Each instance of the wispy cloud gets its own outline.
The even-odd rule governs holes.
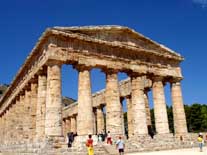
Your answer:
[[[193,3],[197,4],[204,8],[206,8],[207,6],[207,0],[193,0]]]

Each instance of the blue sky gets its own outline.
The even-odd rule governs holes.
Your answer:
[[[206,59],[207,55],[207,0],[120,0],[66,0],[37,0],[33,1],[23,0],[8,0],[6,1],[1,1],[0,8],[0,54],[1,58],[0,65],[0,83],[5,83],[9,84],[40,36],[47,27],[60,26],[102,25],[121,25],[129,27],[156,41],[165,45],[181,54],[186,59],[181,63],[184,79],[182,85],[184,103],[191,104],[195,102],[202,103],[207,103],[207,68],[207,63]],[[75,98],[77,97],[77,72],[70,66],[63,66],[63,94]],[[92,70],[92,90],[93,92],[105,87],[105,75],[98,70]],[[166,97],[168,104],[170,101],[169,85],[166,88]],[[125,75],[119,75],[120,79],[124,79]]]

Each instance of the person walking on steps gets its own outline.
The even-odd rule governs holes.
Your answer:
[[[116,148],[118,149],[119,155],[124,155],[124,148],[125,146],[124,141],[123,141],[121,136],[119,136],[119,138],[116,143]]]
[[[93,135],[88,135],[88,140],[87,138],[86,144],[88,151],[88,155],[94,155],[93,141],[92,136]]]
[[[199,146],[200,152],[204,151],[203,150],[203,145],[204,143],[203,136],[200,132],[197,139]]]
[[[112,138],[109,130],[107,133],[107,144],[113,145],[112,144]]]

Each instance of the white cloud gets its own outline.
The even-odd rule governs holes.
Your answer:
[[[194,3],[201,5],[203,8],[207,7],[207,0],[193,0],[193,4]]]

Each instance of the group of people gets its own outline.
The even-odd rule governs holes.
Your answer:
[[[98,141],[100,142],[104,142],[106,138],[106,143],[112,145],[113,141],[112,143],[112,138],[109,130],[107,133],[107,134],[103,132],[99,134],[98,135]],[[94,142],[92,138],[92,135],[88,135],[88,139],[86,141],[86,146],[88,151],[88,155],[94,155],[94,153],[93,142]],[[119,155],[123,155],[124,153],[124,148],[125,146],[124,141],[120,135],[119,137],[115,144],[116,144],[116,148],[118,149]],[[204,142],[204,138],[202,134],[203,133],[199,133],[198,137],[197,139],[200,151],[201,153],[203,150]],[[73,133],[74,132],[70,132],[67,134],[68,142],[68,147],[72,147],[72,144],[74,140],[74,137],[78,135]],[[207,140],[207,134],[206,136],[206,142]],[[179,138],[183,140],[183,138],[181,137]]]
[[[103,141],[101,142],[105,141],[105,137],[106,139],[107,144],[108,144],[112,145],[112,138],[109,130],[107,133],[108,134],[102,134],[104,133],[98,134],[98,141]],[[93,135],[88,135],[88,139],[86,141],[86,146],[88,150],[88,155],[94,155],[93,141],[92,136]],[[120,135],[118,139],[116,142],[116,148],[117,148],[120,155],[123,155],[124,153],[124,148],[125,146],[124,141]]]
[[[98,135],[98,141],[100,142],[104,142],[106,138],[106,143],[109,144],[113,145],[112,144],[112,140],[111,136],[110,131],[106,132],[108,133],[102,132],[99,134]]]

